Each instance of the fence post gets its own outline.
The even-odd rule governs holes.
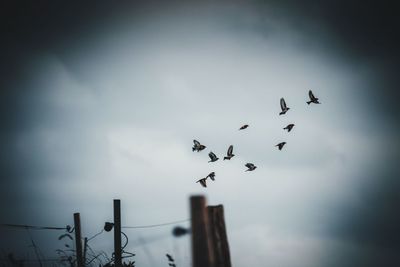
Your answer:
[[[216,206],[209,206],[207,207],[209,218],[210,232],[211,240],[213,245],[215,261],[215,267],[231,267],[230,253],[229,248],[224,217],[224,211],[222,205],[218,205]]]
[[[120,200],[118,199],[114,199],[113,205],[114,211],[114,259],[115,267],[122,267],[122,257],[121,236],[121,209]]]
[[[191,216],[192,244],[193,267],[214,267],[214,258],[211,240],[209,236],[209,229],[208,215],[206,209],[206,201],[204,196],[193,196],[190,198]]]
[[[82,250],[81,231],[80,217],[80,213],[74,213],[74,222],[75,234],[76,250],[77,266],[80,267],[84,267],[83,264],[83,260],[82,256],[83,256]]]

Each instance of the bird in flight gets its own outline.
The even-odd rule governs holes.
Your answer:
[[[249,127],[249,125],[247,124],[244,125],[239,128],[239,130],[243,130]]]
[[[295,125],[293,124],[288,124],[287,126],[282,129],[289,131],[287,132],[290,132]]]
[[[215,172],[212,172],[206,176],[206,179],[209,178],[213,181],[215,181]]]
[[[229,160],[234,156],[235,156],[233,153],[233,145],[230,145],[227,152],[227,155],[228,156],[224,157],[224,161],[225,159]]]
[[[312,91],[310,89],[309,91],[309,95],[310,101],[307,101],[307,103],[308,105],[312,103],[319,104],[320,104],[319,99],[314,96]]]
[[[218,160],[219,159],[212,151],[211,153],[210,151],[209,156],[211,160],[207,162],[214,162]]]
[[[207,187],[206,183],[207,177],[206,178],[202,178],[197,181],[196,183],[200,183],[202,187],[206,187],[205,188]]]
[[[252,171],[256,169],[257,167],[252,163],[246,163],[245,165],[248,169],[245,171]]]
[[[279,143],[275,146],[277,146],[279,150],[282,150],[283,146],[287,143],[286,142],[282,142],[280,143]]]
[[[282,112],[279,113],[279,115],[282,115],[286,113],[290,108],[288,107],[287,106],[285,101],[284,98],[281,98],[280,100],[280,104]]]
[[[168,260],[173,262],[174,260],[172,256],[168,254],[166,254],[166,255],[168,259]]]
[[[192,148],[193,153],[195,151],[199,152],[205,149],[207,147],[203,145],[199,142],[200,141],[194,140],[193,139],[194,145]]]

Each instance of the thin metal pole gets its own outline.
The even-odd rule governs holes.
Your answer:
[[[122,257],[121,236],[121,207],[120,200],[118,199],[114,199],[113,206],[114,204],[114,253],[115,261],[114,259],[115,267],[122,267]]]

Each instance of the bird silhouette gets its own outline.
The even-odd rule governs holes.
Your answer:
[[[206,176],[206,179],[209,178],[213,181],[215,181],[215,172],[212,172]]]
[[[194,145],[192,148],[193,153],[195,151],[199,152],[205,149],[207,147],[203,145],[199,142],[200,141],[194,140],[193,139]]]
[[[288,107],[287,106],[285,101],[284,98],[281,98],[280,100],[280,104],[282,112],[279,113],[279,115],[282,115],[286,113],[290,108]]]
[[[257,167],[252,163],[246,163],[245,165],[248,169],[245,171],[252,171],[256,169]]]
[[[166,254],[166,258],[167,257],[169,261],[174,262],[174,260],[172,256],[168,254]]]
[[[212,151],[211,153],[210,151],[209,156],[211,160],[207,162],[214,162],[218,160],[219,159]]]
[[[288,124],[287,126],[282,129],[289,131],[287,132],[290,132],[295,125],[293,124]]]
[[[283,146],[287,143],[286,142],[282,142],[280,143],[279,143],[275,146],[277,146],[279,150],[282,150]]]
[[[224,158],[225,161],[226,159],[229,160],[234,156],[235,156],[233,153],[233,145],[230,145],[227,152],[227,156],[225,157]]]
[[[249,127],[250,126],[246,124],[242,126],[239,128],[239,130],[243,130]]]
[[[309,95],[310,101],[307,101],[307,104],[310,105],[312,103],[316,104],[320,104],[319,99],[314,96],[312,91],[310,89],[309,91]]]
[[[200,183],[202,187],[205,187],[206,189],[207,185],[206,182],[207,178],[202,178],[197,181],[196,182],[196,183]]]

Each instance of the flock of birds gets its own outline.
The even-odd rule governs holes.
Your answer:
[[[215,181],[215,172],[211,172],[205,177],[200,179],[195,183],[199,183],[203,187],[208,187],[206,182],[209,177],[213,181]],[[195,151],[199,152],[207,148],[197,140],[193,140],[194,144],[192,148],[193,153]],[[282,111],[278,115],[284,115],[290,108],[286,104],[284,98],[280,98],[280,106]],[[320,104],[319,99],[314,96],[313,92],[309,89],[309,96],[310,100],[306,102],[308,105],[312,103],[316,104]],[[227,151],[227,155],[222,160],[229,160],[236,155],[233,154],[233,145],[230,145]],[[219,158],[211,150],[208,155],[209,155],[210,159],[208,162],[216,162]],[[244,166],[248,168],[244,171],[253,171],[258,167],[251,163],[246,163]],[[290,132],[296,124],[289,124],[282,129],[289,131]],[[276,145],[280,151],[285,146],[286,142],[281,142]],[[244,130],[250,126],[246,124],[239,128],[239,130]]]

